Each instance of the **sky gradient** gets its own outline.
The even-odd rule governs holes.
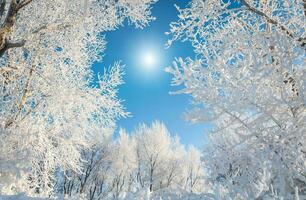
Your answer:
[[[102,63],[97,63],[92,67],[95,73],[103,73],[103,67],[111,65],[120,59],[125,66],[125,74],[124,78],[125,84],[119,87],[119,98],[125,101],[123,103],[127,111],[131,113],[131,117],[119,120],[118,126],[123,128],[130,132],[140,123],[150,124],[153,120],[159,120],[165,123],[172,135],[177,135],[181,138],[181,142],[187,145],[191,144],[198,147],[202,147],[206,143],[205,134],[210,125],[204,124],[191,124],[183,119],[184,112],[191,108],[191,98],[187,95],[170,95],[169,92],[177,90],[177,88],[171,86],[171,75],[165,72],[164,68],[171,65],[176,57],[194,57],[194,52],[189,42],[176,42],[167,50],[164,45],[169,37],[165,34],[169,29],[169,23],[177,20],[177,11],[173,4],[184,7],[188,4],[189,0],[160,0],[153,8],[152,13],[156,20],[151,22],[149,26],[142,29],[135,29],[135,27],[126,25],[106,34],[107,47],[103,58]],[[145,53],[152,53],[156,59],[154,65],[148,67],[143,62],[143,58]]]

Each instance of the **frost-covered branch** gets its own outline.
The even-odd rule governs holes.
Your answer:
[[[20,192],[24,192],[32,196],[48,196],[54,192],[55,177],[57,172],[80,172],[83,166],[82,159],[82,152],[89,149],[105,137],[112,134],[116,124],[116,120],[128,115],[117,96],[117,87],[122,84],[123,67],[120,63],[110,66],[96,83],[90,66],[96,61],[101,60],[101,55],[105,49],[104,32],[118,28],[126,20],[137,27],[143,27],[153,20],[150,9],[155,0],[136,1],[132,0],[118,1],[113,0],[101,1],[95,0],[91,1],[83,0],[72,1],[64,0],[41,1],[25,0],[0,0],[0,139],[1,143],[0,158],[0,194],[12,194]],[[77,181],[73,180],[67,180],[65,189],[69,193]],[[88,181],[82,178],[82,185],[87,185]],[[104,193],[97,188],[95,193]]]
[[[222,198],[238,198],[253,199],[276,194],[280,197],[291,199],[297,186],[299,196],[306,195],[305,190],[300,187],[301,182],[295,178],[297,174],[301,175],[305,173],[305,167],[301,163],[305,163],[304,148],[306,139],[304,133],[306,126],[305,95],[305,26],[304,1],[275,1],[271,0],[261,1],[244,0],[238,1],[206,0],[194,0],[190,5],[183,9],[179,8],[179,22],[173,22],[169,33],[172,37],[168,44],[176,40],[190,41],[195,49],[197,59],[177,59],[172,67],[166,68],[173,76],[173,86],[183,86],[179,93],[191,94],[197,108],[187,113],[187,118],[193,122],[213,122],[215,129],[210,135],[210,142],[205,154],[204,160],[210,173],[209,179],[217,191],[223,190]]]

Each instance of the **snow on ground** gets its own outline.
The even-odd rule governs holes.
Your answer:
[[[29,197],[28,197],[24,194],[20,194],[16,195],[0,195],[0,200],[44,200],[43,198]]]

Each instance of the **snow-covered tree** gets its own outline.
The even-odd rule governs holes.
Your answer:
[[[114,143],[111,156],[112,160],[111,166],[112,186],[112,195],[116,200],[119,196],[124,197],[124,194],[131,191],[134,184],[133,182],[134,178],[132,177],[133,171],[137,169],[138,162],[136,154],[136,142],[134,138],[127,134],[125,130],[121,129],[119,132],[119,138]]]
[[[123,72],[120,63],[116,63],[113,67],[100,77],[96,88],[91,67],[92,63],[101,60],[101,56],[106,44],[100,33],[117,28],[126,20],[138,27],[143,27],[152,19],[149,6],[157,0],[104,0],[78,0],[74,1],[62,0],[51,0],[45,1],[37,0],[0,0],[0,141],[1,145],[0,154],[0,193],[13,193],[24,192],[44,195],[52,190],[55,170],[71,170],[76,172],[81,170],[82,162],[80,162],[82,150],[92,146],[92,141],[102,139],[95,133],[103,134],[113,129],[117,118],[126,116],[120,101],[117,99],[116,88],[122,81],[121,77]]]
[[[81,154],[82,163],[80,171],[67,170],[57,176],[56,191],[55,193],[63,194],[65,196],[70,198],[82,196],[88,199],[97,199],[102,198],[110,194],[112,188],[108,186],[111,184],[111,164],[112,160],[111,153],[112,149],[111,138],[104,138],[102,141],[97,143],[89,149],[83,150]]]
[[[149,188],[151,192],[160,189],[162,180],[164,175],[163,173],[163,168],[170,155],[172,140],[169,132],[163,123],[157,121],[152,123],[152,126],[148,126],[144,124],[140,125],[135,132],[137,144],[137,156],[139,164],[138,166],[138,170],[136,174],[137,180],[141,188]]]
[[[294,195],[304,197],[306,193],[306,134],[306,117],[305,96],[306,92],[305,31],[306,13],[304,1],[294,0],[285,1],[263,0],[259,1],[247,0],[236,0],[232,1],[218,0],[193,0],[187,8],[179,9],[179,21],[171,24],[169,45],[176,40],[191,41],[196,53],[196,59],[177,59],[173,66],[166,70],[174,75],[173,85],[183,85],[184,89],[176,93],[186,93],[192,95],[196,108],[187,113],[187,118],[194,122],[201,122],[214,121],[215,128],[210,135],[211,139],[211,146],[204,157],[212,181],[227,191],[229,197],[235,198],[252,199],[268,196],[275,198],[293,199]]]
[[[63,195],[68,198],[103,199],[140,199],[149,196],[156,198],[167,196],[193,194],[202,192],[205,187],[203,176],[204,174],[200,152],[192,146],[186,151],[185,147],[180,142],[178,137],[172,137],[164,124],[160,122],[155,122],[150,126],[142,124],[129,134],[123,129],[119,129],[119,137],[112,141],[105,138],[103,143],[97,144],[89,150],[82,152],[83,165],[79,173],[71,170],[65,172],[66,177],[60,174],[57,184],[57,192],[59,196]]]
[[[153,198],[171,198],[172,195],[183,195],[202,192],[205,185],[203,180],[204,174],[204,169],[201,160],[201,153],[193,147],[191,147],[186,150],[185,146],[181,144],[179,138],[176,136],[172,136],[165,125],[159,121],[155,121],[150,125],[142,124],[134,130],[131,134],[134,139],[136,147],[135,156],[137,161],[132,174],[132,187],[127,191],[134,192],[138,192],[138,199],[145,194],[149,195]],[[134,145],[131,141],[130,143]]]
[[[184,162],[183,162],[185,166],[183,167],[184,171],[183,177],[184,177],[183,181],[185,190],[189,192],[200,193],[205,191],[206,189],[206,184],[204,179],[205,173],[203,164],[201,160],[202,155],[201,152],[197,149],[195,147],[191,146],[186,152],[186,153],[183,159]]]

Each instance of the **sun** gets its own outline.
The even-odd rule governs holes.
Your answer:
[[[156,67],[157,62],[157,58],[156,54],[152,51],[146,51],[148,52],[144,52],[141,59],[142,60],[142,64],[145,69],[154,69],[152,68]]]
[[[154,64],[155,62],[155,55],[154,57],[153,53],[146,53],[143,58],[143,62],[144,64],[149,66]]]
[[[136,45],[135,46],[135,51],[131,51],[135,64],[135,69],[136,71],[141,73],[147,77],[151,77],[161,71],[161,66],[163,62],[162,58],[163,58],[161,54],[162,50],[159,44],[154,44],[154,42],[150,42],[146,41],[147,42],[140,43]],[[156,40],[155,43],[159,43]]]

